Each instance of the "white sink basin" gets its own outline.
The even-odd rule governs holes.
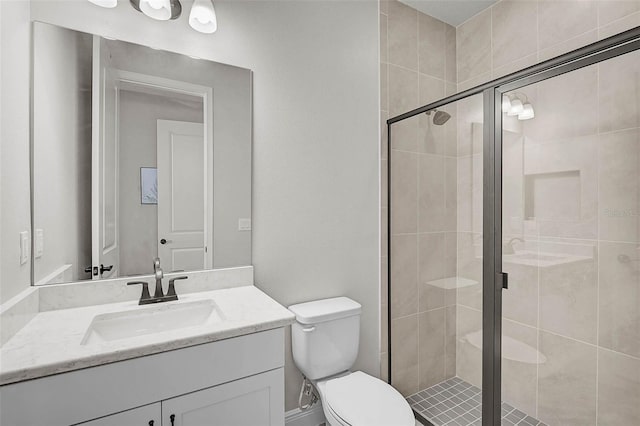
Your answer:
[[[211,299],[188,302],[169,302],[128,311],[109,313],[95,316],[88,328],[80,345],[111,341],[176,330],[184,328],[220,322],[225,319],[218,306]]]

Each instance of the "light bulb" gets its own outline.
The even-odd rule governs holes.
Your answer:
[[[502,100],[502,111],[505,112],[509,112],[511,108],[511,101],[508,95],[503,95]]]
[[[150,7],[156,10],[158,10],[162,8],[163,6],[163,1],[161,0],[149,0],[148,2]]]
[[[511,101],[511,107],[507,114],[509,116],[515,116],[523,112],[523,105],[521,100],[517,98],[516,98]]]
[[[113,8],[117,6],[117,0],[87,0],[90,2],[96,5],[106,8]]]
[[[521,120],[526,120],[531,119],[535,117],[535,113],[533,108],[531,104],[527,102],[528,103],[525,103],[523,107],[523,111],[519,114],[518,115],[518,119]]]
[[[212,0],[195,0],[190,12],[189,21],[190,26],[195,30],[200,32],[209,34],[215,32],[217,29],[217,19]]]
[[[140,0],[139,5],[140,11],[149,17],[158,20],[169,20],[172,14],[170,0]]]

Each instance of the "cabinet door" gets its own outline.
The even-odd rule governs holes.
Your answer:
[[[85,426],[161,426],[161,403],[159,402],[118,413],[79,424]]]
[[[224,384],[167,400],[162,402],[162,408],[163,426],[212,426],[216,425],[233,426],[284,426],[284,377],[283,368],[273,370]]]

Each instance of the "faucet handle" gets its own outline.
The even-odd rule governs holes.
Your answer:
[[[175,289],[174,282],[177,280],[181,280],[188,279],[188,276],[178,276],[180,277],[176,277],[169,280],[169,286],[166,297],[174,297],[175,295],[175,300],[177,300],[177,295],[175,291]]]
[[[142,285],[142,293],[139,301],[139,305],[146,304],[144,303],[148,301],[152,299],[151,298],[148,287],[148,283],[144,281],[135,281],[131,282],[128,282],[127,285]]]

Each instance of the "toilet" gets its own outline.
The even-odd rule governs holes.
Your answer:
[[[415,419],[410,406],[401,394],[387,383],[360,371],[350,372],[358,354],[361,304],[345,297],[338,297],[293,305],[288,308],[296,315],[296,321],[292,326],[292,345],[294,362],[306,378],[313,383],[318,392],[327,422],[331,426],[415,426]]]

